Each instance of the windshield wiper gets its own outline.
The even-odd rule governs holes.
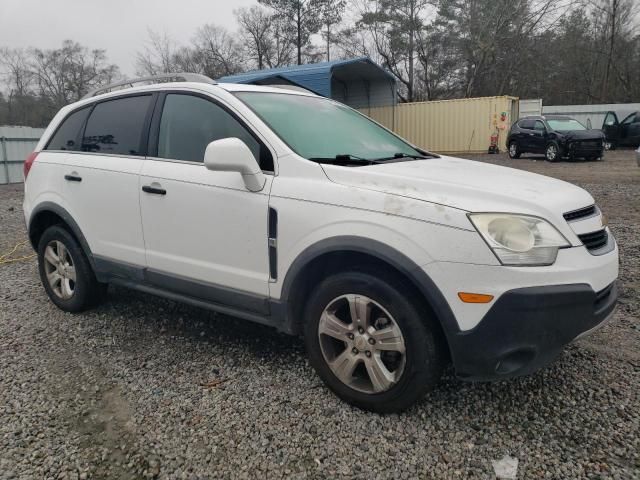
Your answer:
[[[349,154],[339,154],[333,157],[313,157],[308,159],[320,163],[339,165],[355,165],[359,166],[368,165],[372,165],[380,162],[373,160],[367,159],[353,155]]]
[[[392,156],[388,157],[376,158],[375,161],[386,161],[399,160],[408,158],[416,160],[431,158],[439,158],[434,154],[426,152],[423,154],[417,155],[406,153],[399,152],[401,153],[396,153]]]

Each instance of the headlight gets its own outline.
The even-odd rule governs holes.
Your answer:
[[[559,231],[548,222],[541,218],[524,215],[493,213],[481,213],[477,214],[469,214],[470,220],[503,265],[528,266],[537,266],[550,265],[555,262],[559,248],[570,247],[569,243]]]

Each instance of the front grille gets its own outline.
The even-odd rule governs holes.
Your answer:
[[[576,142],[576,148],[579,149],[598,149],[602,147],[602,141],[598,140],[590,140],[588,141],[582,141]]]
[[[595,204],[590,206],[586,207],[576,210],[568,212],[563,214],[564,218],[568,221],[572,221],[591,216],[596,213],[596,208]]]
[[[589,251],[596,250],[603,247],[607,244],[608,238],[608,234],[605,228],[598,231],[578,235],[578,237],[585,246]]]

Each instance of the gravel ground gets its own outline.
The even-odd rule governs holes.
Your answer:
[[[458,381],[448,372],[440,386],[415,407],[400,415],[381,416],[356,410],[335,398],[321,383],[307,363],[300,341],[263,327],[134,292],[111,288],[108,302],[91,312],[75,315],[60,312],[47,299],[39,283],[35,259],[0,265],[0,479],[152,478],[496,478],[491,461],[509,455],[519,460],[518,478],[640,478],[640,172],[630,151],[611,152],[604,162],[555,164],[527,159],[511,161],[503,156],[477,156],[478,160],[510,165],[576,182],[591,191],[608,216],[621,248],[621,276],[624,283],[619,307],[612,322],[592,336],[569,347],[556,364],[530,377],[492,384],[475,384]],[[26,238],[21,211],[21,186],[0,186],[0,252],[4,253]],[[13,255],[31,255],[26,247]]]

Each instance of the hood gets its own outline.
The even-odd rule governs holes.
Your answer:
[[[604,133],[600,130],[592,129],[590,130],[582,130],[566,131],[562,131],[558,130],[557,133],[561,134],[565,139],[570,140],[604,140]]]
[[[581,188],[563,181],[515,169],[451,157],[390,163],[358,167],[346,167],[330,165],[321,165],[329,179],[343,185],[373,190],[473,212],[509,212],[530,214],[564,221],[561,214],[594,204],[592,196]]]

